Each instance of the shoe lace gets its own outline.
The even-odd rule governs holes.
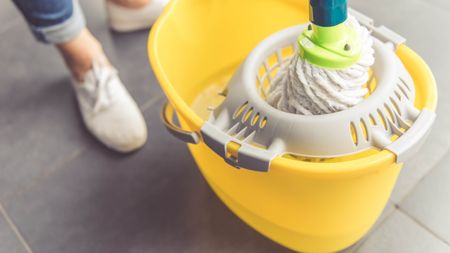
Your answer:
[[[94,113],[97,113],[111,106],[113,98],[110,85],[112,80],[116,74],[116,71],[100,67],[98,63],[94,61],[93,66],[93,71],[95,80],[96,92],[96,98],[93,110]]]

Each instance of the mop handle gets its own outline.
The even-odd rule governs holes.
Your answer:
[[[355,64],[359,61],[361,54],[361,42],[356,31],[351,27],[345,24],[347,17],[347,0],[310,0],[309,12],[311,24],[303,32],[298,38],[299,52],[301,58],[306,60],[311,63],[323,68],[338,69],[347,68]]]
[[[347,0],[310,0],[310,6],[309,11],[310,21],[314,24],[318,26],[325,27],[330,27],[338,25],[344,22],[347,18]]]

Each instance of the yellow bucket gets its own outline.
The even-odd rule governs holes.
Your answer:
[[[388,150],[366,152],[362,154],[324,161],[302,160],[281,156],[271,161],[269,173],[234,169],[202,142],[200,130],[206,118],[208,103],[218,103],[209,99],[211,94],[221,89],[238,66],[258,43],[271,34],[284,28],[308,22],[308,0],[172,0],[152,30],[148,46],[151,65],[170,103],[164,108],[163,118],[170,123],[175,110],[180,120],[181,128],[169,124],[170,130],[186,141],[200,143],[188,145],[190,150],[206,180],[223,202],[239,217],[262,234],[279,243],[294,250],[308,252],[332,252],[346,248],[361,238],[371,227],[379,216],[387,202],[402,166],[396,162],[396,156]],[[426,108],[434,111],[437,103],[437,92],[433,75],[421,58],[405,45],[400,45],[396,52],[414,80],[416,91],[415,106],[420,109]]]

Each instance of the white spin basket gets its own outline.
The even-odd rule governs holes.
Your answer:
[[[259,170],[268,170],[271,159],[283,154],[290,154],[307,157],[329,158],[349,155],[364,151],[370,148],[388,149],[397,155],[397,162],[402,162],[416,151],[430,130],[436,114],[428,109],[420,110],[414,107],[415,91],[412,79],[392,49],[393,43],[386,39],[389,35],[384,28],[374,33],[375,63],[372,68],[373,76],[376,80],[376,88],[368,98],[359,104],[346,110],[334,113],[321,115],[300,115],[284,112],[274,108],[267,103],[262,95],[277,75],[284,73],[288,63],[295,52],[297,36],[305,29],[307,25],[299,25],[276,33],[265,40],[255,48],[236,72],[224,93],[226,97],[223,103],[213,110],[209,119],[202,128],[202,133],[205,143],[229,163],[237,167]],[[231,142],[239,146],[238,154],[230,155],[226,145]]]

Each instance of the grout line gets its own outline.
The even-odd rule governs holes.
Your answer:
[[[16,191],[6,195],[4,197],[5,200],[11,200],[13,196],[16,196],[21,194],[27,190],[29,190],[36,186],[38,182],[46,178],[55,171],[61,168],[66,164],[74,159],[78,157],[83,153],[84,149],[80,148],[78,149],[77,149],[68,156],[63,159],[52,166],[47,170],[41,174],[33,178],[32,182],[23,187]]]
[[[398,202],[393,202],[396,206],[400,207],[401,203],[403,203],[403,201],[411,195],[415,188],[417,186],[435,169],[437,165],[439,165],[449,154],[450,156],[450,148],[447,148],[447,150],[442,157],[438,159],[435,163],[431,165],[431,167],[426,174],[422,176],[410,189]]]
[[[158,101],[164,97],[164,95],[163,94],[159,94],[155,96],[154,96],[148,100],[143,104],[142,103],[142,107],[141,105],[140,108],[143,112],[147,110],[153,105],[158,102],[160,102]]]
[[[450,242],[440,236],[417,219],[413,216],[408,213],[407,211],[400,207],[397,209],[409,218],[419,226],[428,232],[432,235],[437,239],[441,241],[448,246],[450,246]]]
[[[31,248],[22,235],[17,227],[9,216],[1,203],[0,204],[0,213],[1,213],[8,224],[13,231],[17,238],[24,247],[28,253],[33,253],[32,249]]]

